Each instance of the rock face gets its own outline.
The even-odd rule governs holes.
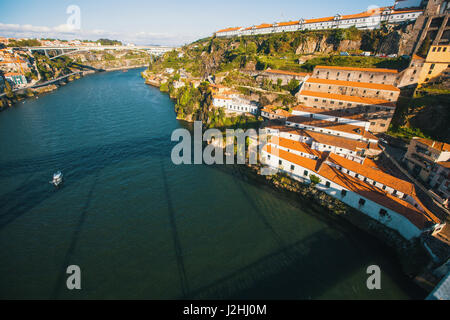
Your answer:
[[[309,37],[304,41],[300,44],[296,51],[296,54],[310,54],[318,52],[323,53],[327,53],[332,52],[334,48],[333,44],[328,43],[326,37],[322,37],[316,38]]]
[[[361,46],[361,42],[360,40],[354,41],[356,40],[344,40],[339,44],[338,51],[343,52],[354,50],[359,50]]]
[[[301,54],[324,53],[326,54],[335,51],[342,51],[359,50],[361,46],[361,40],[342,40],[339,44],[335,43],[327,37],[321,36],[317,38],[311,37],[310,36],[307,40],[300,44],[296,51],[296,54]]]

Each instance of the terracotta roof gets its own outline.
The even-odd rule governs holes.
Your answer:
[[[316,68],[323,69],[332,69],[339,70],[352,71],[371,72],[390,73],[396,74],[399,72],[398,71],[393,69],[377,68],[364,68],[350,67],[330,66],[316,66]]]
[[[299,95],[306,96],[310,96],[320,98],[330,99],[344,101],[348,102],[352,102],[370,105],[377,105],[389,107],[395,107],[395,103],[385,100],[381,99],[361,97],[346,95],[314,91],[302,90]]]
[[[377,168],[374,168],[369,165],[361,164],[339,156],[334,154],[331,154],[328,160],[329,161],[341,167],[345,168],[370,179],[378,182],[401,192],[405,194],[411,195],[415,195],[415,189],[413,184],[403,180],[397,178],[386,173]]]
[[[330,146],[334,146],[345,149],[357,152],[363,150],[371,150],[382,151],[377,144],[371,144],[360,141],[349,139],[347,138],[334,136],[316,132],[310,130],[309,134],[317,143],[324,144]]]
[[[232,100],[233,99],[229,97],[224,95],[213,95],[213,98],[216,99],[228,100]]]
[[[323,18],[309,19],[305,21],[306,24],[315,23],[326,22],[333,21],[334,19],[334,17],[327,17]]]
[[[343,86],[354,87],[365,88],[383,90],[400,92],[400,89],[392,85],[379,84],[373,83],[357,82],[351,81],[331,80],[327,79],[309,78],[306,82],[306,83],[310,83],[325,84]]]
[[[259,29],[270,28],[274,26],[271,24],[263,23],[263,24],[256,26],[255,25],[255,29]]]
[[[294,150],[305,154],[309,154],[317,157],[321,157],[322,156],[322,152],[320,152],[311,148],[308,144],[280,137],[272,137],[270,141],[270,143],[278,145],[285,148],[289,150]]]
[[[346,111],[340,110],[325,110],[317,108],[302,106],[304,105],[300,105],[293,108],[294,111],[307,112],[305,113],[319,114],[349,119],[358,120],[368,122],[370,121],[365,118],[359,114],[353,114],[344,112]]]
[[[268,69],[264,71],[267,73],[279,74],[290,75],[297,76],[301,76],[303,77],[313,75],[310,73],[301,73],[289,71],[281,70],[276,70]]]
[[[423,10],[421,9],[417,9],[415,10],[408,10],[404,11],[398,10],[400,11],[395,11],[391,14],[403,14],[410,13],[419,12],[423,12]]]
[[[265,112],[281,116],[288,118],[287,117],[291,116],[291,113],[279,107],[269,105],[267,106],[266,106],[260,111]]]
[[[447,162],[438,162],[439,165],[445,168],[446,168],[450,169],[450,161],[445,161]]]
[[[19,76],[23,75],[19,73],[15,73],[11,72],[12,73],[5,73],[4,75],[5,77],[14,76]]]
[[[412,59],[413,60],[425,60],[425,58],[423,58],[417,55],[418,54],[413,54]]]
[[[434,215],[430,217],[407,202],[389,194],[383,192],[379,189],[371,185],[338,170],[325,163],[321,166],[319,172],[316,171],[317,165],[317,161],[299,156],[269,145],[266,145],[263,150],[280,158],[303,167],[316,173],[333,182],[374,202],[402,215],[419,228],[423,229],[432,224],[441,223]]]
[[[423,138],[413,138],[416,140],[438,151],[443,152],[450,152],[450,144],[445,143],[443,142],[439,142]]]
[[[298,25],[300,21],[290,21],[288,22],[282,22],[278,23],[278,26],[285,26]]]
[[[229,28],[217,31],[217,33],[222,33],[227,32],[236,31],[242,28],[240,27],[231,27],[233,28]]]
[[[378,138],[368,131],[361,127],[343,123],[338,123],[322,120],[313,119],[305,117],[299,116],[293,116],[289,118],[288,117],[288,121],[294,123],[302,124],[314,127],[322,128],[326,130],[330,130],[343,132],[358,135],[365,138],[378,141]]]

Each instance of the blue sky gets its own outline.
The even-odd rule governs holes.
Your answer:
[[[346,14],[361,12],[372,6],[385,6],[394,4],[394,0],[291,0],[229,0],[225,1],[187,0],[128,0],[124,1],[104,0],[30,0],[12,1],[0,0],[0,35],[11,37],[54,37],[62,39],[73,39],[78,38],[94,40],[104,37],[141,44],[181,45],[210,35],[220,29],[233,26],[249,26],[265,22],[272,23],[278,21],[298,20],[300,18],[315,18],[333,15],[337,13]],[[81,10],[81,31],[66,30],[65,26],[69,16],[66,12],[68,5],[77,5]]]

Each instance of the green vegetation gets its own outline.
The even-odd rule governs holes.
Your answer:
[[[101,39],[97,40],[99,41],[94,41],[96,42],[102,44],[100,45],[108,46],[112,46],[116,45],[121,46],[122,44],[122,42],[117,40]]]
[[[448,129],[448,124],[450,121],[450,110],[448,107],[450,104],[450,90],[444,85],[427,85],[418,89],[412,98],[400,98],[398,102],[396,113],[388,133],[393,136],[408,140],[415,136],[444,141],[450,140],[450,133]]]
[[[315,186],[321,182],[321,180],[318,176],[311,174],[310,177],[311,182],[312,186]]]
[[[329,55],[314,58],[308,61],[300,67],[305,71],[311,72],[317,65],[334,66],[354,67],[369,68],[382,68],[395,69],[400,71],[408,67],[410,60],[402,57],[396,58],[381,58],[375,57],[353,56],[349,56],[347,57],[343,56]]]
[[[66,74],[72,73],[71,67],[73,60],[67,56],[63,56],[58,58],[54,60],[51,60],[47,57],[38,53],[34,53],[34,57],[36,60],[37,69],[41,76],[44,81],[53,79],[61,75]]]
[[[27,40],[23,40],[17,41],[18,40],[13,40],[9,42],[8,47],[37,47],[41,46],[41,42],[39,40],[35,39],[31,39]]]

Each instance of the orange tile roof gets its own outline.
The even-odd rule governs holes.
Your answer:
[[[330,66],[316,66],[316,68],[323,69],[332,69],[339,70],[352,71],[371,72],[390,73],[396,74],[399,72],[398,71],[393,69],[377,68],[364,68],[350,67]]]
[[[268,153],[312,171],[337,184],[344,188],[356,193],[362,196],[402,215],[419,228],[423,229],[429,226],[430,223],[435,224],[441,222],[434,215],[424,213],[407,202],[389,194],[381,191],[380,189],[342,172],[332,167],[325,163],[321,166],[317,173],[317,161],[299,156],[269,145],[266,145],[263,150]]]
[[[298,25],[300,21],[290,21],[288,22],[282,22],[278,23],[278,26],[285,26]]]
[[[443,142],[439,142],[423,138],[413,138],[416,140],[438,151],[443,152],[450,152],[450,144],[445,143]]]
[[[213,98],[216,99],[228,100],[232,100],[233,99],[227,96],[221,95],[213,95]]]
[[[357,152],[363,150],[371,150],[382,151],[377,144],[373,144],[365,143],[361,141],[354,140],[342,137],[334,136],[316,132],[312,131],[308,133],[317,143],[324,144],[330,146],[334,146]]]
[[[291,113],[279,107],[272,106],[268,105],[269,106],[266,106],[260,111],[265,112],[266,112],[270,114],[274,114],[280,116],[287,117],[291,116]]]
[[[415,10],[408,10],[404,11],[398,10],[400,11],[395,11],[391,14],[401,14],[410,13],[419,12],[423,12],[423,10],[421,9],[417,9]]]
[[[255,25],[255,29],[259,29],[270,28],[274,26],[271,24],[263,23],[263,24],[256,26]]]
[[[20,76],[23,74],[17,73],[12,72],[10,73],[5,73],[4,75],[5,77],[12,76]]]
[[[324,17],[326,18],[321,18],[309,19],[304,22],[307,24],[313,23],[326,22],[333,21],[334,19],[334,17]]]
[[[343,101],[350,102],[365,104],[370,105],[376,105],[388,107],[395,107],[395,103],[386,100],[374,98],[370,98],[353,96],[330,93],[313,91],[306,90],[302,90],[299,95],[306,96],[310,96],[320,98],[330,99]]]
[[[365,118],[359,114],[355,114],[347,113],[342,110],[325,110],[317,108],[312,107],[308,107],[301,105],[296,106],[292,109],[295,111],[305,112],[315,114],[319,114],[349,119],[363,121],[368,122],[370,121]]]
[[[322,153],[318,151],[311,148],[308,144],[280,137],[272,137],[270,141],[270,143],[283,147],[289,150],[294,150],[303,153],[312,155],[317,157],[321,157]]]
[[[426,60],[426,59],[421,57],[416,54],[413,54],[412,59],[413,60]]]
[[[365,88],[381,90],[393,91],[400,92],[400,89],[392,85],[380,84],[372,83],[358,82],[350,81],[334,80],[324,79],[314,78],[310,78],[305,82],[308,83],[327,84],[332,85],[345,86],[352,87]]]
[[[358,135],[365,138],[378,141],[378,138],[368,131],[365,128],[348,124],[342,123],[338,123],[322,120],[312,119],[307,117],[299,116],[293,116],[289,118],[288,117],[288,121],[294,123],[302,124],[306,125],[320,128],[348,133]]]
[[[438,162],[439,165],[445,168],[446,168],[450,169],[450,161],[446,161],[444,162]]]
[[[268,69],[264,71],[267,73],[279,74],[290,75],[297,76],[301,76],[303,77],[313,75],[310,73],[301,73],[289,71],[283,70],[278,70]]]
[[[229,28],[217,31],[217,33],[222,33],[227,32],[236,31],[242,28],[240,27],[231,27],[233,28]]]
[[[265,128],[279,131],[285,133],[307,137],[314,139],[318,143],[329,145],[336,146],[340,148],[344,148],[348,150],[357,151],[364,149],[375,150],[381,150],[377,144],[370,143],[370,144],[364,142],[336,136],[329,135],[313,131],[304,130],[295,128],[277,125],[272,125],[268,124]],[[371,166],[377,166],[369,158],[364,161],[369,161],[371,164]]]
[[[405,194],[411,195],[415,195],[415,189],[413,184],[390,175],[382,171],[378,168],[371,167],[370,165],[361,164],[339,156],[334,154],[330,154],[328,161],[337,165],[341,167],[345,168],[370,179],[376,181],[401,192]]]

